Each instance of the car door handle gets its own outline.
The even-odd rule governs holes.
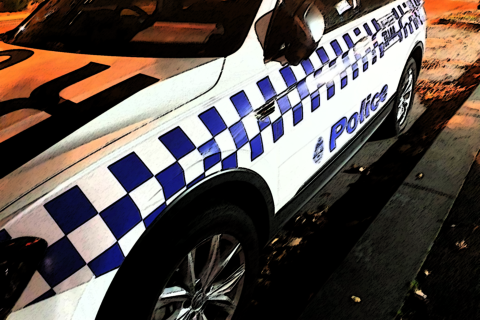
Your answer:
[[[361,53],[362,49],[366,49],[364,48],[368,45],[369,39],[369,38],[365,36],[362,38],[357,42],[355,44],[353,48],[353,51],[356,53]]]
[[[266,104],[255,110],[255,115],[258,120],[262,120],[266,118],[266,117],[274,112],[275,108],[275,104],[274,100],[271,101],[266,103]]]
[[[368,38],[369,37],[365,36],[363,37],[358,41],[355,43],[354,48],[358,46],[363,46],[368,42]]]

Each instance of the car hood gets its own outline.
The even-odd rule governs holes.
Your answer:
[[[187,70],[202,66],[215,59],[209,58],[184,59],[112,57],[65,53],[18,47],[0,42],[0,153],[3,159],[0,171],[0,211],[20,197],[62,171],[107,145],[207,91],[212,87],[219,75],[215,73],[221,67],[215,67],[211,74],[212,82],[196,88],[191,94],[183,94],[179,91],[166,93],[164,86]],[[164,92],[164,100],[158,96],[158,92]]]

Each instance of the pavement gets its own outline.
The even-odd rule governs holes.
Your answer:
[[[480,278],[480,270],[478,266],[478,257],[480,253],[480,200],[480,152],[473,164],[461,190],[422,268],[414,282],[415,288],[409,295],[396,320],[434,320],[480,319],[480,292],[479,288]],[[416,294],[417,290],[421,290],[423,297]]]
[[[416,277],[461,188],[479,150],[480,146],[480,89],[477,89],[470,98],[451,119],[445,128],[424,156],[377,217],[346,258],[315,296],[299,318],[299,320],[316,319],[393,319],[402,305],[405,296],[410,289],[410,284]],[[352,302],[352,295],[361,298],[361,303]],[[423,174],[423,178],[418,178],[419,173]]]

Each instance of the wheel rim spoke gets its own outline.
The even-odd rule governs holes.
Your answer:
[[[206,288],[208,285],[216,264],[218,263],[219,253],[220,239],[221,235],[215,235],[212,239],[211,241],[209,254],[206,265],[200,274],[201,283],[203,288]]]
[[[182,308],[179,313],[175,318],[172,318],[172,320],[189,320],[189,319],[191,315],[191,309],[187,308]],[[170,320],[169,318],[168,320]]]
[[[158,302],[157,300],[156,309],[158,309],[164,307],[171,303],[176,302],[181,302],[185,301],[190,298],[190,294],[184,289],[180,287],[176,286],[174,287],[165,288],[163,292],[160,296]]]
[[[219,274],[220,274],[235,255],[237,253],[241,250],[241,244],[237,243],[229,250],[227,250],[220,255],[218,255],[217,261],[214,265],[212,270],[206,282],[207,286],[205,288],[211,285]]]
[[[214,305],[220,308],[226,312],[231,316],[234,312],[236,308],[236,305],[228,296],[221,294],[212,297],[208,300],[210,304]]]
[[[186,255],[168,281],[166,287],[158,299],[151,317],[152,320],[207,320],[205,309],[207,305],[225,313],[226,319],[230,320],[236,308],[242,291],[245,271],[245,259],[241,244],[234,236],[217,234],[202,241]]]
[[[193,294],[195,291],[195,285],[197,281],[197,279],[195,273],[195,261],[196,249],[194,248],[193,250],[189,252],[189,253],[180,266],[181,273],[182,277],[182,282],[184,283],[185,287],[190,294]]]
[[[215,297],[219,295],[222,295],[231,291],[237,284],[244,274],[245,272],[245,266],[242,264],[237,270],[226,279],[224,281],[212,285],[210,293],[208,295],[209,299],[213,299]]]
[[[192,320],[208,320],[204,314],[203,312],[198,312],[193,316]]]
[[[413,88],[413,74],[411,69],[410,68],[408,75],[407,82],[403,85],[402,92],[402,93],[400,97],[400,101],[398,106],[397,119],[397,120],[401,126],[402,125],[406,118]]]

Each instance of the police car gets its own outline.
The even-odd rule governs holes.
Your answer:
[[[17,28],[0,35],[0,319],[152,319],[228,319],[240,317],[255,278],[259,250],[304,203],[319,191],[377,129],[386,136],[400,133],[405,129],[425,46],[426,19],[421,0],[179,0],[90,0],[84,1],[45,0]]]

